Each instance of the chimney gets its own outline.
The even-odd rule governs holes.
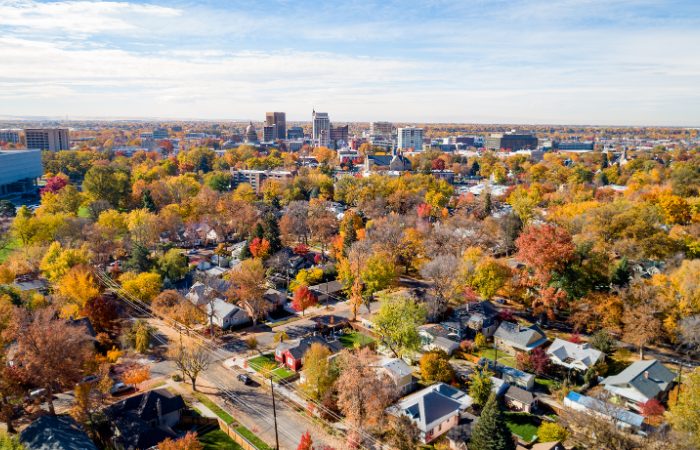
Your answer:
[[[648,371],[644,371],[643,376],[645,377],[643,378],[648,380],[649,378],[649,373]]]

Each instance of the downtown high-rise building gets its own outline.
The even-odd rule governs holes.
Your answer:
[[[370,136],[382,136],[390,138],[392,136],[393,128],[393,124],[390,122],[379,121],[377,122],[370,122]]]
[[[317,112],[313,109],[312,114],[312,138],[317,146],[328,146],[330,142],[330,121],[328,113],[322,112]]]
[[[406,127],[398,128],[397,133],[397,147],[402,150],[412,149],[415,151],[421,151],[423,147],[423,134],[424,130],[422,128]]]
[[[69,130],[66,128],[39,128],[35,129],[24,129],[25,135],[26,147],[29,149],[34,149],[54,151],[66,150],[70,149],[69,134]]]
[[[283,112],[266,112],[265,127],[274,126],[275,128],[274,140],[279,139],[287,139],[286,126],[286,114]]]
[[[19,130],[7,129],[0,129],[0,142],[5,143],[9,143],[16,144],[20,143],[20,135]]]

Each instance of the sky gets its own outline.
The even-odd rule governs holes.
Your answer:
[[[700,0],[383,0],[379,1],[233,0],[118,2],[0,0],[0,117],[137,118],[240,120],[262,120],[266,111],[286,111],[288,121],[310,119],[312,109],[328,112],[333,122],[360,121],[559,124],[700,126]]]

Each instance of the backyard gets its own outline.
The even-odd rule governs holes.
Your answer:
[[[220,429],[216,429],[199,436],[199,441],[202,443],[204,450],[238,450],[243,448],[235,442]]]
[[[346,348],[351,348],[362,347],[370,345],[375,342],[375,339],[365,334],[361,333],[357,331],[352,331],[352,332],[341,335],[338,339],[341,344]]]
[[[502,351],[498,351],[497,357],[497,362],[500,364],[511,367],[516,367],[516,361],[515,357],[509,354]],[[479,351],[479,356],[485,358],[496,361],[496,351],[492,348],[487,348]]]
[[[276,368],[272,370],[272,376],[274,381],[279,381],[294,377],[296,373],[281,365],[275,360],[272,353],[268,353],[249,359],[248,362],[249,366],[255,371],[260,373],[262,369],[275,366]]]
[[[509,412],[504,412],[506,423],[510,431],[520,437],[524,442],[532,442],[536,436],[539,420],[537,417],[527,413]]]

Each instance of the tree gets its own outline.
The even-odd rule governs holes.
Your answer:
[[[547,224],[536,226],[528,226],[518,238],[516,242],[519,258],[534,270],[536,277],[542,286],[546,286],[549,282],[553,271],[562,269],[571,259],[574,255],[575,246],[569,233],[562,228]]]
[[[18,436],[13,436],[4,431],[0,432],[0,450],[25,450],[25,446],[20,442]]]
[[[356,278],[353,283],[351,289],[349,300],[351,311],[353,316],[351,320],[356,321],[360,308],[364,302],[363,294],[363,286],[361,280],[358,278]]]
[[[16,214],[16,209],[14,205],[11,201],[3,199],[4,200],[0,200],[0,217],[8,218],[9,217],[14,217]]]
[[[424,353],[420,360],[420,370],[423,381],[429,384],[436,382],[451,382],[454,378],[454,370],[449,361],[449,357],[443,350],[437,350],[425,353]]]
[[[639,347],[640,360],[644,360],[644,350],[645,346],[662,336],[663,329],[661,320],[657,316],[657,310],[651,303],[645,302],[634,306],[626,307],[622,319],[624,326],[623,340]]]
[[[82,186],[85,193],[93,200],[106,200],[114,207],[122,206],[128,195],[130,188],[129,174],[125,172],[106,165],[93,165],[85,175]]]
[[[417,328],[425,322],[426,312],[424,307],[416,302],[413,298],[404,298],[396,296],[385,296],[380,301],[380,307],[374,319],[376,330],[380,337],[382,343],[387,346],[397,358],[412,353],[420,348],[421,343]]]
[[[114,296],[106,293],[102,294],[92,298],[87,301],[82,312],[90,321],[96,332],[101,333],[115,333],[119,326],[119,306]]]
[[[645,402],[640,405],[640,411],[644,417],[648,418],[652,418],[661,416],[665,413],[665,409],[659,400],[653,398]]]
[[[291,241],[307,243],[307,238],[310,230],[308,222],[308,215],[309,213],[308,202],[304,201],[293,201],[287,206],[286,211],[280,222],[280,228],[283,234]]]
[[[422,276],[431,282],[430,291],[432,292],[434,300],[430,302],[429,316],[434,319],[441,317],[445,312],[449,302],[455,292],[456,275],[459,262],[455,256],[450,254],[440,255],[428,262],[421,268],[420,272]]]
[[[267,239],[255,237],[249,244],[249,250],[251,254],[254,258],[259,258],[264,259],[269,255],[270,249],[270,244]]]
[[[475,405],[482,407],[485,405],[490,396],[493,383],[491,379],[492,373],[484,368],[477,368],[471,375],[470,379],[469,392],[470,397],[472,397]]]
[[[190,378],[193,390],[196,391],[196,381],[200,373],[204,371],[209,367],[210,361],[210,357],[206,348],[202,345],[193,343],[189,343],[170,348],[169,354],[170,358],[174,361],[179,370],[182,371],[184,377]]]
[[[316,400],[320,400],[331,388],[336,378],[336,374],[331,369],[331,364],[329,360],[331,353],[327,347],[319,343],[313,343],[304,356],[304,381],[301,386],[304,392],[310,397]]]
[[[189,261],[186,255],[180,249],[170,249],[159,258],[157,264],[160,274],[171,281],[178,281],[184,278],[190,270],[189,265]]]
[[[387,255],[383,253],[375,253],[369,257],[365,264],[364,268],[361,273],[361,278],[364,283],[365,295],[369,296],[381,290],[388,288],[393,282],[396,276],[395,266]]]
[[[416,450],[420,437],[420,432],[415,423],[408,417],[404,415],[395,416],[391,415],[389,418],[389,427],[387,443],[394,449],[399,450]]]
[[[126,272],[120,276],[119,280],[122,284],[122,289],[129,295],[141,301],[149,303],[160,293],[162,287],[162,283],[160,275],[156,273],[150,273],[146,272],[137,274],[133,272]]]
[[[150,342],[155,329],[142,319],[135,320],[131,327],[125,331],[124,338],[126,344],[140,353],[146,353],[150,346]]]
[[[341,370],[340,375],[336,383],[336,389],[338,393],[338,406],[349,423],[360,435],[366,427],[379,423],[387,406],[393,401],[395,387],[389,377],[378,377],[370,365],[373,357],[369,348],[364,348],[355,353],[344,351],[339,357]]]
[[[282,245],[280,237],[280,229],[278,221],[276,216],[272,213],[267,213],[263,219],[263,223],[264,233],[262,237],[266,239],[270,244],[270,252],[272,253],[276,252],[282,248]]]
[[[602,352],[607,354],[611,354],[615,349],[617,347],[617,343],[614,337],[606,330],[602,329],[593,334],[589,340],[590,345],[594,348]]]
[[[83,249],[74,249],[68,248],[64,249],[60,242],[53,242],[49,247],[41,261],[40,268],[48,279],[55,282],[65,275],[70,269],[78,265],[87,265],[89,261],[88,252]]]
[[[306,432],[302,434],[297,450],[313,450],[313,442],[310,434],[307,430]]]
[[[469,446],[481,450],[515,450],[515,445],[512,435],[507,426],[495,394],[491,394],[483,409],[480,417],[473,430]]]
[[[544,421],[538,428],[537,432],[538,442],[564,442],[568,437],[568,433],[567,429],[556,423],[552,422]]]
[[[96,297],[100,294],[100,289],[92,274],[91,270],[85,266],[75,266],[68,271],[59,281],[56,286],[56,291],[63,300],[64,304],[61,312],[63,317],[75,317],[84,309],[88,301]]]
[[[22,330],[17,339],[19,361],[32,381],[36,384],[46,389],[46,399],[48,403],[50,413],[54,416],[53,394],[61,389],[71,387],[82,378],[85,365],[91,357],[93,352],[89,336],[83,327],[72,325],[65,321],[56,317],[56,312],[50,307],[30,313],[24,312],[20,320],[20,326]]]
[[[128,385],[137,385],[149,379],[150,379],[150,370],[149,366],[145,365],[134,367],[124,372],[121,377],[123,382]]]
[[[299,285],[295,290],[292,303],[292,307],[297,311],[301,311],[304,317],[305,310],[309,307],[318,304],[318,298],[310,291],[308,287],[304,285]]]
[[[157,450],[204,450],[204,446],[200,443],[195,432],[190,432],[185,433],[185,436],[175,440],[168,438],[158,444],[157,445]]]
[[[270,303],[266,301],[263,297],[267,289],[265,285],[265,270],[261,260],[256,258],[245,260],[229,272],[229,277],[233,285],[226,294],[235,303],[236,303],[248,313],[252,319],[254,324],[259,320],[265,316],[270,309]]]
[[[539,190],[531,188],[527,189],[519,185],[508,197],[507,201],[513,208],[513,210],[523,224],[528,224],[533,218],[535,214],[535,209],[542,199]]]
[[[165,290],[155,297],[150,306],[156,314],[164,316],[176,321],[188,327],[204,322],[204,313],[198,308],[175,290]]]
[[[551,365],[551,361],[548,354],[540,346],[527,353],[518,353],[516,358],[517,368],[523,371],[533,373],[540,375],[546,374],[550,369]]]
[[[506,283],[510,278],[512,274],[510,268],[506,265],[493,258],[486,258],[479,262],[472,277],[469,281],[469,285],[473,288],[485,299],[491,299]]]
[[[671,404],[666,416],[668,421],[674,430],[687,435],[691,441],[696,447],[700,447],[700,368],[695,368],[684,381],[680,388],[680,394],[676,402]]]

